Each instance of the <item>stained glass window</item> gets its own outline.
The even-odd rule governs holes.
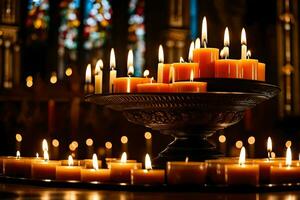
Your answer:
[[[48,0],[29,0],[28,5],[28,12],[26,22],[26,26],[28,31],[28,35],[30,40],[45,40],[47,37],[47,30],[49,26],[49,4]]]
[[[135,76],[141,76],[145,62],[145,60],[144,56],[146,47],[145,44],[145,25],[144,20],[145,22],[144,10],[145,4],[145,0],[130,0],[129,4],[129,8],[128,35],[129,47],[133,49],[134,54]]]
[[[112,9],[111,8],[110,1],[108,0],[86,0],[85,12],[84,21],[84,36],[85,40],[84,44],[84,48],[90,50],[95,48],[99,48],[103,46],[107,40],[108,34],[107,30],[108,31],[111,26]]]

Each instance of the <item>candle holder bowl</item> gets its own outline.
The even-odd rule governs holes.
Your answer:
[[[187,156],[190,160],[197,161],[202,161],[208,159],[213,159],[221,156],[214,145],[209,142],[207,138],[213,135],[216,131],[224,129],[239,122],[243,118],[245,110],[253,107],[277,95],[280,90],[277,86],[258,81],[234,79],[197,79],[197,81],[205,81],[208,85],[208,91],[204,93],[156,93],[112,94],[105,95],[97,94],[86,95],[86,101],[110,108],[114,110],[122,112],[128,121],[132,123],[141,125],[159,131],[163,134],[172,136],[175,138],[158,156],[154,161],[155,166],[165,166],[166,161],[183,161]]]

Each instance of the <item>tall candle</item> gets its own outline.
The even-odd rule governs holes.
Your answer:
[[[159,83],[163,83],[164,72],[163,67],[164,69],[164,57],[163,48],[161,44],[159,47],[158,56],[159,64],[158,62],[157,77],[157,82]]]
[[[103,63],[102,59],[99,59],[96,64],[95,71],[95,94],[102,94],[102,87],[103,73],[102,71],[103,67]]]
[[[110,54],[110,67],[111,71],[110,69],[109,85],[109,93],[113,93],[114,91],[114,80],[115,80],[117,75],[117,71],[115,70],[116,64],[116,62],[114,50],[112,47]]]

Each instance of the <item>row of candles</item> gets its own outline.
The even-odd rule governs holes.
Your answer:
[[[115,182],[120,183],[143,184],[185,184],[197,184],[201,185],[206,184],[249,185],[268,184],[297,183],[300,181],[300,161],[293,161],[290,147],[287,147],[286,158],[271,158],[272,148],[272,142],[269,136],[267,144],[268,159],[246,159],[246,151],[244,146],[241,149],[239,158],[224,158],[202,162],[190,162],[187,157],[185,161],[166,162],[166,173],[164,169],[152,169],[150,156],[146,153],[145,160],[145,168],[142,170],[142,164],[134,160],[127,160],[127,155],[124,151],[120,160],[113,158],[106,158],[107,168],[100,168],[102,163],[97,158],[95,153],[92,159],[80,160],[73,160],[72,156],[69,156],[68,160],[57,161],[49,160],[48,145],[46,140],[43,141],[43,159],[37,158],[21,158],[19,150],[16,157],[0,157],[0,171],[6,176],[23,178],[42,179],[65,181],[71,181],[94,182],[108,183]]]
[[[133,56],[132,50],[128,51],[127,65],[128,77],[117,77],[116,64],[114,49],[111,50],[110,57],[109,91],[109,93],[134,93],[138,92],[142,93],[149,92],[205,92],[207,87],[205,82],[198,82],[193,80],[196,78],[239,78],[253,80],[265,81],[265,64],[260,62],[256,59],[250,59],[252,53],[247,48],[246,32],[244,28],[242,29],[241,36],[241,59],[229,59],[229,46],[230,42],[229,37],[229,29],[226,27],[224,35],[224,47],[220,52],[220,56],[225,59],[219,59],[219,48],[207,48],[207,24],[205,16],[202,23],[202,28],[201,43],[199,38],[192,42],[191,43],[189,50],[188,58],[189,62],[185,62],[181,56],[179,63],[174,63],[170,64],[164,63],[164,55],[162,45],[159,46],[157,74],[157,82],[153,78],[148,78],[149,74],[148,70],[144,70],[144,77],[132,77],[134,73]],[[92,73],[91,64],[88,64],[86,71],[86,91],[90,93],[94,90],[96,94],[102,93],[103,71],[103,62],[101,59],[96,63],[95,70],[95,87],[92,86]]]

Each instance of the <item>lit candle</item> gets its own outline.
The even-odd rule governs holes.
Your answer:
[[[245,147],[242,147],[240,153],[238,164],[225,165],[225,179],[227,184],[230,185],[252,185],[256,186],[259,182],[259,165],[251,164],[245,164],[246,162],[246,152]]]
[[[278,166],[271,166],[270,179],[270,183],[273,184],[293,183],[298,183],[300,179],[300,167],[298,166],[294,166],[292,160],[292,154],[291,149],[292,148],[288,147],[286,153],[286,157],[285,166],[280,165]]]
[[[84,89],[85,93],[93,93],[94,89],[92,83],[92,79],[91,68],[91,64],[88,64],[86,69],[85,78],[85,87]]]
[[[140,93],[166,93],[171,92],[171,88],[169,84],[161,83],[153,83],[153,76],[151,79],[151,82],[149,83],[138,84],[137,87],[137,92]],[[146,79],[149,74],[149,70],[145,70],[144,72],[144,76]]]
[[[188,157],[185,162],[168,162],[167,165],[167,183],[172,185],[183,184],[197,184],[201,185],[205,184],[206,178],[206,163],[202,162],[188,162]]]
[[[102,94],[102,87],[103,73],[102,71],[103,67],[103,63],[102,59],[99,59],[96,64],[95,71],[95,94]]]
[[[163,69],[164,65],[164,57],[163,48],[161,44],[159,47],[158,55],[158,59],[159,63],[158,62],[157,78],[157,82],[159,83],[163,83],[163,79],[164,73]]]
[[[115,70],[116,66],[116,62],[114,50],[112,47],[110,54],[110,70],[111,68],[110,72],[109,85],[109,93],[113,93],[114,91],[114,80],[115,80],[117,75],[117,71]]]
[[[143,184],[149,184],[153,185],[164,184],[165,180],[165,170],[153,170],[152,167],[151,160],[149,154],[146,154],[145,159],[145,169],[136,169],[131,171],[131,183],[136,185]]]
[[[223,59],[223,57],[226,59],[216,60],[215,63],[215,77],[218,78],[241,78],[241,71],[239,63],[239,60],[229,59],[229,46],[230,42],[229,37],[229,31],[227,27],[226,28],[224,34],[224,48],[222,49],[220,54]]]
[[[33,179],[46,179],[55,180],[56,174],[56,166],[60,165],[60,162],[58,161],[50,161],[49,159],[48,148],[48,144],[46,140],[44,139],[42,144],[42,148],[44,153],[44,160],[40,160],[34,161],[32,163],[31,175]]]
[[[56,180],[75,180],[80,181],[81,179],[81,167],[77,166],[74,166],[74,164],[73,159],[71,155],[69,155],[68,160],[68,166],[57,166],[56,169]]]
[[[213,78],[215,75],[214,69],[215,67],[215,61],[218,60],[219,54],[219,50],[216,48],[207,48],[207,44],[208,40],[207,39],[207,26],[206,17],[204,17],[202,23],[202,36],[201,40],[204,47],[205,48],[200,48],[200,45],[196,44],[196,48],[193,52],[193,61],[199,63],[199,71],[198,73],[200,78]]]
[[[142,164],[141,163],[131,162],[127,162],[127,155],[125,152],[122,154],[121,161],[122,162],[111,162],[110,165],[110,175],[111,181],[115,182],[128,183],[131,181],[131,170],[136,169],[140,169],[142,168]]]
[[[93,166],[93,169],[81,169],[81,181],[86,182],[98,181],[101,182],[108,182],[110,179],[110,170],[108,169],[99,169],[99,162],[96,154],[93,154],[92,162]]]

